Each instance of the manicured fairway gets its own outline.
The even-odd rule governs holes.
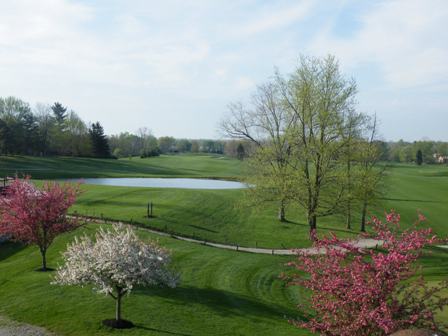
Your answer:
[[[287,288],[277,276],[287,268],[283,265],[291,258],[233,252],[176,241],[170,238],[159,238],[160,243],[170,248],[174,257],[174,266],[183,278],[177,289],[138,289],[124,301],[124,317],[132,320],[138,327],[125,331],[112,331],[100,325],[102,319],[113,317],[115,304],[111,298],[93,293],[91,288],[63,287],[49,285],[53,274],[33,271],[40,265],[39,253],[35,247],[22,247],[11,243],[3,246],[0,250],[0,314],[16,320],[42,326],[63,335],[104,335],[108,334],[139,335],[311,335],[306,331],[297,329],[288,324],[287,319],[300,317],[300,312],[295,309],[295,304],[303,301],[303,294],[296,288]],[[433,249],[432,255],[423,258],[424,273],[430,281],[438,281],[448,276],[448,250]],[[55,267],[60,260],[60,253],[75,234],[87,233],[92,234],[98,227],[91,225],[72,233],[61,236],[49,250],[49,265]],[[139,231],[142,237],[147,238],[152,235]],[[448,318],[448,311],[438,317],[444,319]]]
[[[294,288],[286,288],[278,276],[284,269],[289,257],[258,255],[222,250],[157,236],[160,242],[173,250],[175,267],[182,275],[182,283],[178,289],[139,289],[124,301],[124,316],[137,324],[137,328],[119,333],[128,335],[309,335],[305,330],[298,330],[287,323],[288,318],[301,316],[294,306],[306,295]],[[87,214],[131,221],[186,235],[209,240],[249,246],[272,247],[301,247],[309,245],[307,224],[300,209],[290,208],[287,214],[290,222],[282,224],[275,219],[276,209],[274,204],[253,208],[242,205],[243,190],[194,190],[115,187],[83,185],[84,192],[72,210]],[[69,288],[50,285],[51,273],[34,272],[40,261],[38,249],[9,243],[0,247],[0,314],[21,321],[42,326],[63,335],[102,335],[118,333],[102,327],[100,320],[114,316],[114,305],[112,299],[93,293],[90,288]],[[240,161],[217,156],[181,155],[146,159],[102,160],[95,159],[0,157],[0,168],[3,173],[28,172],[36,178],[150,176],[238,178],[244,168]],[[415,218],[416,210],[420,209],[429,219],[426,225],[432,226],[439,235],[446,236],[448,232],[446,221],[448,217],[448,168],[444,166],[427,166],[395,165],[388,169],[386,197],[371,213],[382,214],[385,209],[394,208],[402,214],[404,227]],[[432,254],[425,255],[422,266],[427,280],[431,282],[442,280],[448,276],[448,249],[432,249]],[[321,219],[318,225],[321,233],[336,232],[339,236],[351,237],[357,232],[344,230],[343,218],[334,216]],[[93,233],[97,226],[91,225],[58,239],[49,251],[50,266],[56,266],[61,252],[74,235],[83,232]],[[154,202],[154,219],[145,218],[148,201]],[[448,312],[444,311],[438,318],[448,320]],[[141,232],[142,237],[152,237],[147,233]]]
[[[386,195],[382,206],[387,209],[393,208],[400,212],[405,223],[411,223],[415,220],[417,210],[420,210],[428,219],[425,225],[432,227],[436,233],[448,238],[448,167],[445,165],[426,165],[422,166],[410,165],[394,165],[389,168],[389,172],[386,181]]]
[[[124,299],[124,317],[132,320],[138,327],[132,330],[112,333],[128,335],[309,335],[304,331],[298,331],[285,320],[298,315],[294,305],[301,297],[294,288],[285,288],[278,276],[285,268],[284,263],[289,259],[284,257],[257,255],[227,251],[181,242],[168,238],[160,239],[160,243],[172,249],[175,268],[181,273],[182,283],[178,289],[138,289],[129,297]],[[106,335],[111,331],[101,326],[101,319],[114,317],[114,303],[112,299],[92,292],[90,288],[61,287],[50,285],[52,274],[33,271],[38,267],[40,260],[36,247],[21,248],[16,245],[9,244],[0,248],[0,315],[5,315],[13,319],[43,326],[62,335]],[[56,241],[49,251],[49,265],[55,267],[60,259],[59,254],[74,233],[65,235]],[[75,233],[92,232],[98,226],[89,226]],[[141,233],[144,238],[150,234]]]
[[[79,158],[73,157],[47,157],[9,156],[0,156],[0,175],[28,174],[37,179],[44,179],[80,177],[183,177],[235,178],[241,174],[241,161],[220,155],[210,154],[182,154],[178,155],[165,155],[143,159],[136,157],[116,160],[112,159]]]
[[[73,209],[85,214],[132,221],[176,233],[208,240],[249,246],[274,247],[300,247],[309,245],[308,236],[308,227],[302,210],[292,207],[287,212],[289,223],[281,223],[277,221],[275,204],[268,204],[257,208],[245,206],[242,202],[244,191],[240,190],[183,190],[139,188],[122,188],[98,186],[84,186],[85,193],[81,196],[77,204]],[[424,225],[432,227],[437,234],[444,237],[448,234],[448,168],[444,166],[424,166],[419,168],[409,165],[404,166],[398,165],[389,167],[385,183],[385,197],[369,213],[382,217],[385,210],[396,209],[402,216],[402,226],[406,227],[413,223],[419,210],[429,219]],[[354,237],[357,233],[360,215],[355,213],[352,231],[345,230],[344,219],[339,216],[332,216],[319,219],[319,232],[323,234],[333,231],[343,237]],[[146,219],[146,204],[153,201],[155,218]]]
[[[112,187],[87,185],[82,187],[86,191],[73,209],[81,213],[136,222],[160,229],[208,240],[241,245],[273,248],[309,246],[308,229],[302,210],[292,207],[287,212],[289,223],[279,223],[276,218],[276,204],[266,204],[259,208],[249,207],[242,204],[243,190],[187,190],[144,188]],[[0,169],[11,171],[28,168],[30,173],[35,169],[33,175],[41,178],[97,176],[181,176],[239,178],[244,169],[244,164],[237,160],[214,155],[173,155],[146,159],[132,158],[134,159],[108,160],[77,158],[50,158],[0,157]],[[428,217],[427,225],[433,227],[436,233],[442,236],[448,236],[448,167],[444,165],[391,165],[387,171],[385,197],[375,208],[370,209],[370,214],[382,215],[385,211],[393,208],[402,214],[404,227],[414,221],[418,208]],[[359,223],[359,213],[354,213],[353,231],[346,231],[343,217],[332,216],[319,219],[318,228],[321,233],[335,232],[344,237],[352,237],[357,234]],[[145,219],[147,202],[154,202],[155,219]]]
[[[84,185],[84,192],[72,210],[82,214],[132,221],[159,229],[197,238],[243,246],[275,248],[306,246],[310,245],[308,234],[309,229],[304,216],[300,216],[298,209],[290,209],[289,223],[280,223],[276,217],[277,210],[273,204],[255,208],[242,205],[241,200],[244,196],[242,190],[197,190],[142,188],[132,188]],[[343,236],[354,236],[333,222],[334,218],[325,218],[321,226],[323,234],[332,230]],[[147,204],[151,200],[154,204],[154,218],[147,219]]]

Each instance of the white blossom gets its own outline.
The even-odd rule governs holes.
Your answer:
[[[97,292],[113,295],[114,292],[129,293],[135,285],[147,286],[166,285],[170,287],[175,287],[178,280],[178,276],[169,271],[170,256],[168,251],[153,241],[147,243],[140,240],[130,226],[114,225],[111,231],[102,228],[97,232],[95,242],[87,236],[81,238],[68,245],[67,251],[63,254],[66,264],[58,268],[54,283],[64,285],[82,285],[92,284]]]

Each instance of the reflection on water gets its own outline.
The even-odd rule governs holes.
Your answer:
[[[205,179],[181,178],[87,178],[85,179],[69,179],[70,182],[81,181],[87,184],[98,185],[116,186],[137,187],[171,188],[190,189],[239,189],[246,188],[246,185],[240,182],[219,180]]]

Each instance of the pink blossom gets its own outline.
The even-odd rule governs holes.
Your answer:
[[[374,216],[371,222],[374,232],[373,238],[383,241],[382,251],[374,250],[364,251],[349,242],[339,240],[335,235],[314,242],[314,247],[326,250],[325,254],[313,256],[299,253],[297,260],[287,264],[302,272],[288,277],[289,284],[302,286],[312,291],[309,303],[315,313],[310,315],[308,321],[291,321],[294,325],[325,335],[353,336],[387,335],[397,330],[414,326],[435,329],[434,312],[448,303],[448,298],[433,295],[448,287],[448,282],[444,282],[439,286],[428,287],[423,280],[408,282],[403,282],[416,274],[415,262],[422,253],[423,248],[435,242],[437,238],[432,233],[431,229],[419,229],[415,227],[422,221],[423,217],[407,230],[399,232],[400,215],[392,210],[386,217],[386,224]]]

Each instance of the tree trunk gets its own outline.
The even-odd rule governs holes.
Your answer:
[[[350,230],[351,228],[351,202],[352,201],[348,200],[347,212],[346,221],[346,228]]]
[[[42,263],[42,271],[47,271],[46,253],[46,250],[45,249],[41,249]]]
[[[278,218],[280,222],[284,222],[286,221],[285,212],[285,203],[283,199],[280,204],[279,210],[278,213]]]
[[[367,211],[367,202],[364,201],[363,203],[362,214],[361,225],[361,229],[360,227],[361,232],[365,232],[366,217]]]
[[[121,289],[117,289],[116,304],[116,321],[120,321],[121,319],[121,300],[122,296]]]
[[[317,219],[316,215],[313,214],[312,216],[311,213],[308,217],[308,222],[310,229],[309,236],[310,234],[310,240],[315,240],[315,232],[317,228]]]
[[[347,208],[346,225],[347,229],[351,229],[351,220],[352,222],[351,213],[351,164],[350,157],[347,162],[347,183],[348,193]],[[349,149],[350,151],[350,146]]]

